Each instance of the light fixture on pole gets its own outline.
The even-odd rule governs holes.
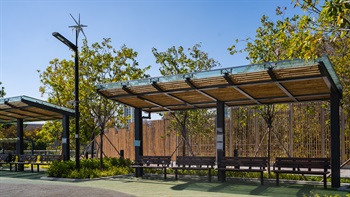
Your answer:
[[[79,160],[80,155],[80,151],[79,132],[79,119],[80,115],[79,108],[79,67],[78,63],[79,59],[78,54],[78,49],[77,45],[75,45],[67,39],[57,32],[54,32],[51,34],[75,52],[75,98],[74,102],[75,108],[75,135],[76,153],[75,157],[76,163],[76,169],[80,169],[80,158]]]
[[[88,26],[80,24],[80,13],[79,16],[79,22],[77,22],[71,14],[70,14],[73,19],[76,23],[77,25],[68,27],[72,28],[76,30],[76,43],[75,45],[63,36],[57,32],[54,32],[51,34],[75,52],[75,98],[74,102],[75,108],[75,133],[76,153],[75,157],[76,163],[76,169],[80,170],[80,151],[79,132],[79,128],[80,130],[79,123],[80,116],[79,107],[79,67],[78,46],[78,35],[81,30],[85,37],[86,38],[85,34],[82,28]]]
[[[63,36],[57,32],[54,32],[51,34],[59,40],[66,45],[75,52],[77,53],[78,49],[76,45],[75,45]]]

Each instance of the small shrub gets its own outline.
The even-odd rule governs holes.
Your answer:
[[[51,177],[67,177],[71,171],[75,169],[75,162],[73,161],[54,161],[50,166],[47,171],[47,175]]]
[[[101,162],[97,159],[84,159],[80,161],[81,168],[95,169],[99,169],[100,163],[98,162]]]
[[[75,161],[63,161],[59,162],[57,161],[50,165],[47,171],[47,175],[51,177],[74,178],[82,179],[85,178],[94,178],[110,176],[116,175],[129,174],[133,172],[133,168],[129,167],[132,163],[130,159],[111,158],[105,157],[107,158],[103,158],[103,169],[100,169],[100,159],[82,159],[80,163],[80,170],[75,169]]]

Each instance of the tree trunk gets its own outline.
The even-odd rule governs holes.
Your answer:
[[[100,134],[100,169],[104,168],[103,167],[103,141],[104,129],[101,129]]]
[[[94,150],[95,146],[94,148],[95,144],[95,132],[93,132],[91,138],[90,142],[91,141],[93,140],[94,142],[91,143],[91,158],[94,158]]]
[[[187,139],[186,134],[186,130],[183,130],[182,134],[183,133],[182,139],[183,137],[183,143],[182,152],[182,156],[186,156],[186,145]]]

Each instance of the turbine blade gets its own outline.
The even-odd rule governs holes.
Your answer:
[[[79,27],[80,24],[75,20],[75,19],[72,15],[71,13],[70,15]],[[79,17],[80,17],[80,16],[79,15]]]
[[[87,38],[82,28],[81,31],[83,34],[86,40],[87,40]]]

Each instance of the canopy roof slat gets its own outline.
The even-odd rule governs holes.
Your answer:
[[[97,88],[98,93],[107,98],[136,108],[142,108],[143,111],[150,112],[185,110],[203,108],[215,108],[217,101],[222,101],[228,106],[255,105],[277,103],[286,103],[304,101],[309,101],[330,100],[331,88],[342,94],[342,86],[327,56],[312,61],[296,60],[273,62],[268,63],[227,68],[176,75],[150,78],[98,85]]]
[[[23,119],[24,122],[43,121],[62,119],[64,115],[74,117],[74,110],[59,106],[43,101],[26,96],[17,96],[19,97],[3,98],[0,99],[0,123],[15,123],[19,119]]]

